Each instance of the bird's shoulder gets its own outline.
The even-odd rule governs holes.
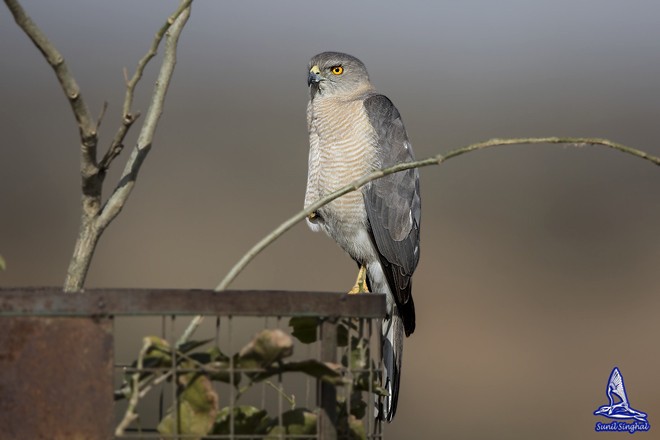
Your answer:
[[[366,112],[372,122],[372,125],[377,126],[386,121],[388,122],[402,118],[398,110],[391,100],[386,96],[382,94],[373,92],[368,94],[363,97],[363,104]]]

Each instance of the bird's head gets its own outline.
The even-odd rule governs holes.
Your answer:
[[[310,88],[310,97],[313,99],[316,95],[329,96],[351,94],[371,88],[371,85],[366,68],[360,60],[350,55],[337,52],[323,52],[311,58],[308,68],[308,85]]]

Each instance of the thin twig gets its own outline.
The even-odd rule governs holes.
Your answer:
[[[176,13],[167,20],[171,24],[164,33],[166,36],[164,58],[156,82],[151,102],[141,129],[136,146],[133,150],[127,162],[120,180],[99,214],[97,222],[99,228],[103,230],[120,212],[133,189],[139,171],[143,162],[151,147],[155,130],[162,112],[165,98],[172,76],[176,62],[177,46],[180,35],[190,15],[191,0],[182,2]],[[142,65],[152,58],[155,53],[154,45],[140,62],[135,75],[129,82],[129,88],[133,87],[132,82],[140,77],[144,69]],[[129,114],[131,93],[127,93],[127,100],[124,105],[124,113]],[[155,38],[153,45],[161,39]]]
[[[236,277],[261,251],[300,221],[326,204],[347,193],[357,190],[369,182],[393,173],[404,171],[413,168],[419,168],[432,165],[439,165],[449,159],[474,151],[498,146],[532,144],[600,145],[650,161],[656,165],[660,165],[660,158],[651,155],[643,151],[604,139],[596,138],[564,137],[547,137],[545,138],[529,138],[495,139],[468,145],[451,151],[444,155],[440,155],[419,161],[403,163],[384,169],[373,172],[358,179],[317,201],[288,219],[251,248],[232,268],[218,285],[215,290],[224,290]]]
[[[102,108],[99,115],[96,120],[96,132],[98,133],[99,130],[104,116],[107,110],[108,106],[108,102],[104,101]]]
[[[135,113],[131,113],[123,115],[122,121],[108,149],[99,163],[99,168],[101,172],[106,172],[109,168],[112,161],[120,154],[124,147],[123,141],[124,141],[126,135],[134,123],[139,117],[141,113],[137,112]]]
[[[141,389],[138,397],[141,399],[153,388],[157,386],[166,380],[173,375],[173,371],[169,371],[154,378],[152,375],[152,381],[149,383],[145,383],[145,386]]]
[[[139,61],[135,72],[131,78],[126,80],[127,89],[123,105],[123,115],[129,114],[134,94],[134,90],[137,84],[140,80],[149,61],[157,54],[157,50],[160,44],[161,40],[183,13],[188,8],[187,14],[189,16],[192,0],[183,0],[180,4],[176,11],[169,16],[167,20],[156,33],[151,45],[148,51]],[[183,21],[178,23],[180,28],[184,25],[187,17]],[[128,72],[124,69],[125,78],[128,78]],[[176,32],[180,35],[180,29]]]
[[[393,173],[404,171],[409,169],[441,164],[447,160],[474,151],[499,146],[533,144],[561,144],[578,146],[587,145],[594,145],[606,147],[644,159],[660,166],[660,159],[643,151],[604,139],[598,138],[564,137],[547,137],[543,138],[526,138],[494,139],[465,146],[451,151],[444,155],[439,155],[418,161],[402,163],[391,167],[375,171],[356,180],[315,202],[286,220],[270,233],[251,248],[229,271],[215,289],[217,291],[225,290],[247,265],[264,249],[300,221],[306,218],[321,207],[350,192],[357,190],[369,182]],[[196,330],[204,318],[201,314],[193,318],[178,341],[177,346],[186,342]]]
[[[129,80],[127,68],[123,68],[123,74],[126,86],[126,90],[122,110],[122,122],[109,147],[99,165],[102,170],[107,170],[112,162],[121,152],[124,146],[123,143],[125,137],[132,125],[138,118],[140,114],[131,111],[136,86],[142,77],[149,62],[157,53],[158,48],[164,36],[177,19],[191,4],[193,0],[186,0],[181,2],[177,9],[167,20],[156,33],[147,52],[139,61],[133,75]]]
[[[189,339],[203,321],[204,317],[203,315],[196,315],[191,321],[181,336],[178,340],[176,344],[177,348],[189,340]]]
[[[138,357],[137,364],[137,371],[131,376],[132,386],[131,394],[127,408],[123,418],[117,426],[115,432],[115,436],[122,436],[125,430],[132,422],[138,418],[136,408],[139,402],[140,394],[140,376],[143,365],[143,361],[151,345],[151,340],[148,338],[144,338],[143,345]]]
[[[273,382],[269,380],[265,380],[264,383],[270,386],[274,389],[285,399],[286,399],[291,406],[291,410],[294,410],[296,408],[296,404],[295,395],[291,393],[291,397],[288,396],[284,390],[283,387],[276,386]]]

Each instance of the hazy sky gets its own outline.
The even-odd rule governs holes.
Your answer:
[[[377,88],[397,104],[419,159],[491,137],[550,136],[601,136],[660,155],[658,119],[660,112],[660,4],[656,1],[499,1],[387,2],[197,1],[181,40],[179,60],[153,147],[126,208],[102,237],[86,284],[90,287],[133,287],[212,288],[250,246],[302,206],[306,178],[307,140],[304,111],[308,96],[305,82],[307,59],[323,50],[344,51],[363,59]],[[660,169],[636,158],[596,147],[527,146],[501,148],[467,155],[422,172],[422,255],[414,285],[419,327],[406,344],[399,413],[385,435],[393,440],[414,429],[418,438],[595,439],[593,410],[606,402],[605,385],[613,365],[621,368],[634,408],[648,413],[651,426],[660,414],[660,357],[655,347],[660,333],[658,271],[660,264]],[[78,227],[79,184],[77,127],[51,69],[2,6],[0,10],[0,133],[0,254],[7,260],[8,271],[0,273],[0,286],[62,285]],[[107,146],[118,124],[123,93],[123,67],[132,72],[164,18],[176,7],[176,1],[24,1],[23,6],[65,56],[93,113],[110,103],[101,130],[101,152]],[[300,225],[267,250],[233,283],[235,288],[347,291],[354,279],[354,263],[327,238]],[[157,64],[148,69],[133,108],[145,111]],[[108,194],[126,155],[118,160],[106,182]]]

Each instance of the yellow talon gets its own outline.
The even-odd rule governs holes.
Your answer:
[[[359,270],[357,278],[354,287],[347,293],[350,294],[369,293],[369,291],[366,280],[367,271],[365,266],[363,264]]]

